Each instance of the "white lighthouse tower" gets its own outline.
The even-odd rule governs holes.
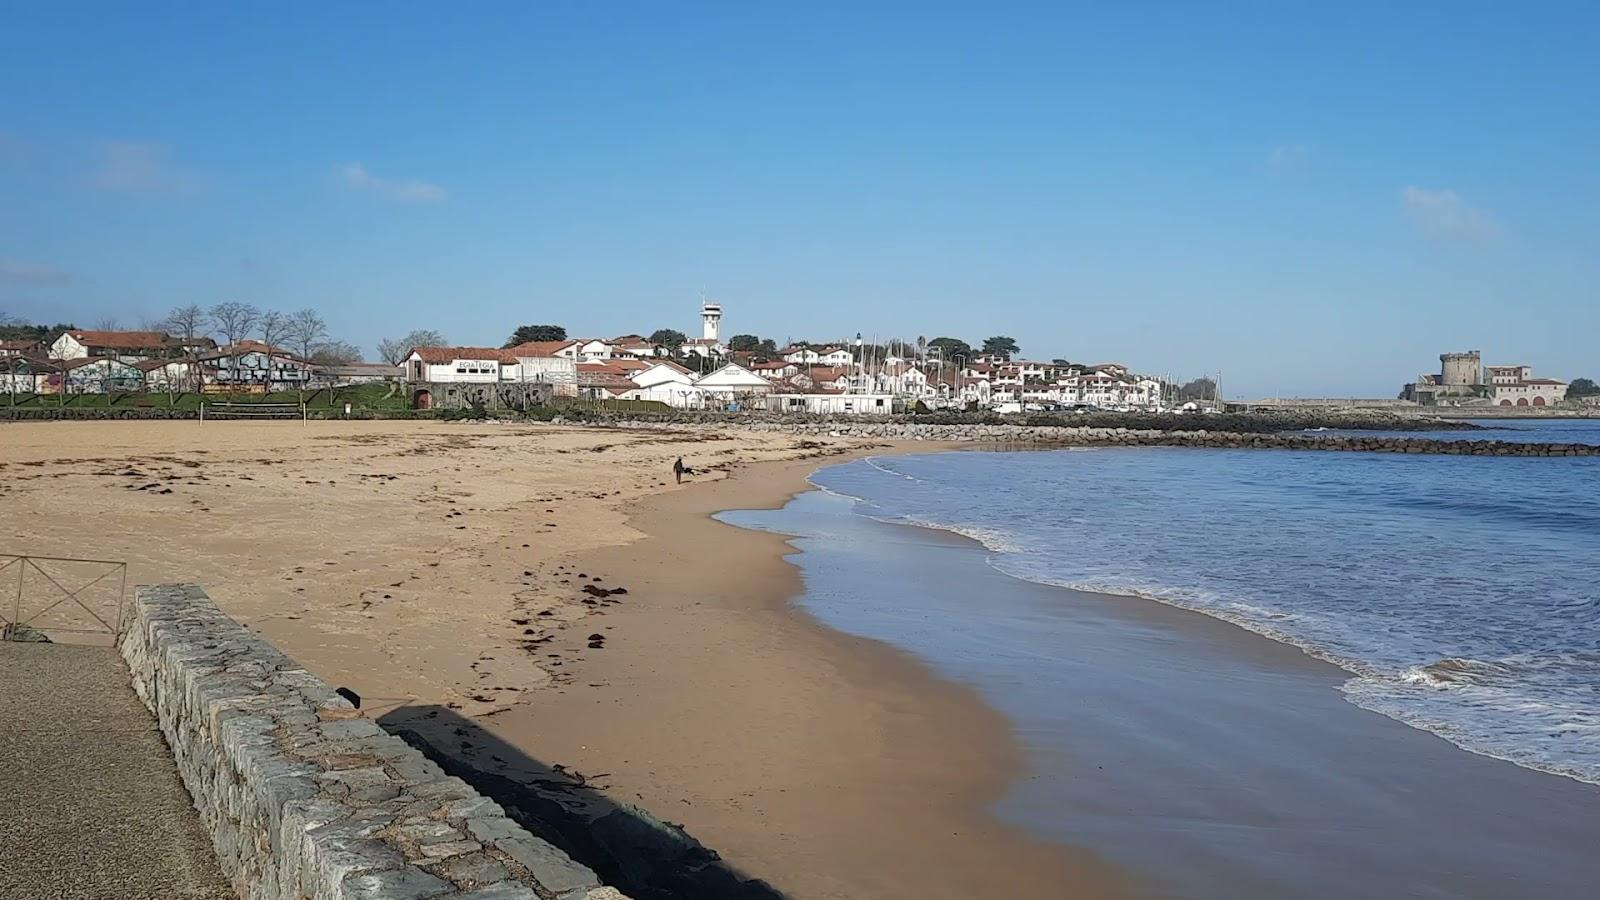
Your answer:
[[[722,315],[722,309],[720,303],[702,300],[703,339],[713,345],[719,344],[719,326]]]

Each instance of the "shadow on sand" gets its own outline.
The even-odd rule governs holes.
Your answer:
[[[658,819],[644,810],[612,800],[578,773],[534,759],[458,713],[442,706],[406,706],[391,711],[378,718],[382,726],[503,807],[509,817],[595,871],[606,884],[617,888],[636,900],[781,900],[782,894],[765,883],[742,875],[677,826]]]

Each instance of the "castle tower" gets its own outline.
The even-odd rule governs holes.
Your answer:
[[[1441,354],[1441,384],[1447,386],[1470,386],[1483,384],[1480,351],[1475,351],[1455,352]]]
[[[703,339],[710,341],[717,342],[722,309],[720,304],[703,300],[701,315],[703,322]]]

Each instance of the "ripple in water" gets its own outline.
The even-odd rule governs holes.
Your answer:
[[[859,461],[821,471],[813,479],[820,487],[862,499],[865,515],[965,533],[990,547],[992,565],[1013,576],[1050,584],[1145,597],[1209,614],[1303,649],[1353,673],[1342,689],[1350,701],[1478,752],[1540,770],[1600,784],[1600,460],[1585,458],[1533,459],[1149,448],[1098,452],[950,453]],[[1515,439],[1581,440],[1583,423],[1522,423]]]

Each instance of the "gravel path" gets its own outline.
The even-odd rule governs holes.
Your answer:
[[[121,657],[111,648],[0,641],[0,897],[34,900],[110,900],[226,900],[235,896],[222,873],[154,720],[133,692]]]

